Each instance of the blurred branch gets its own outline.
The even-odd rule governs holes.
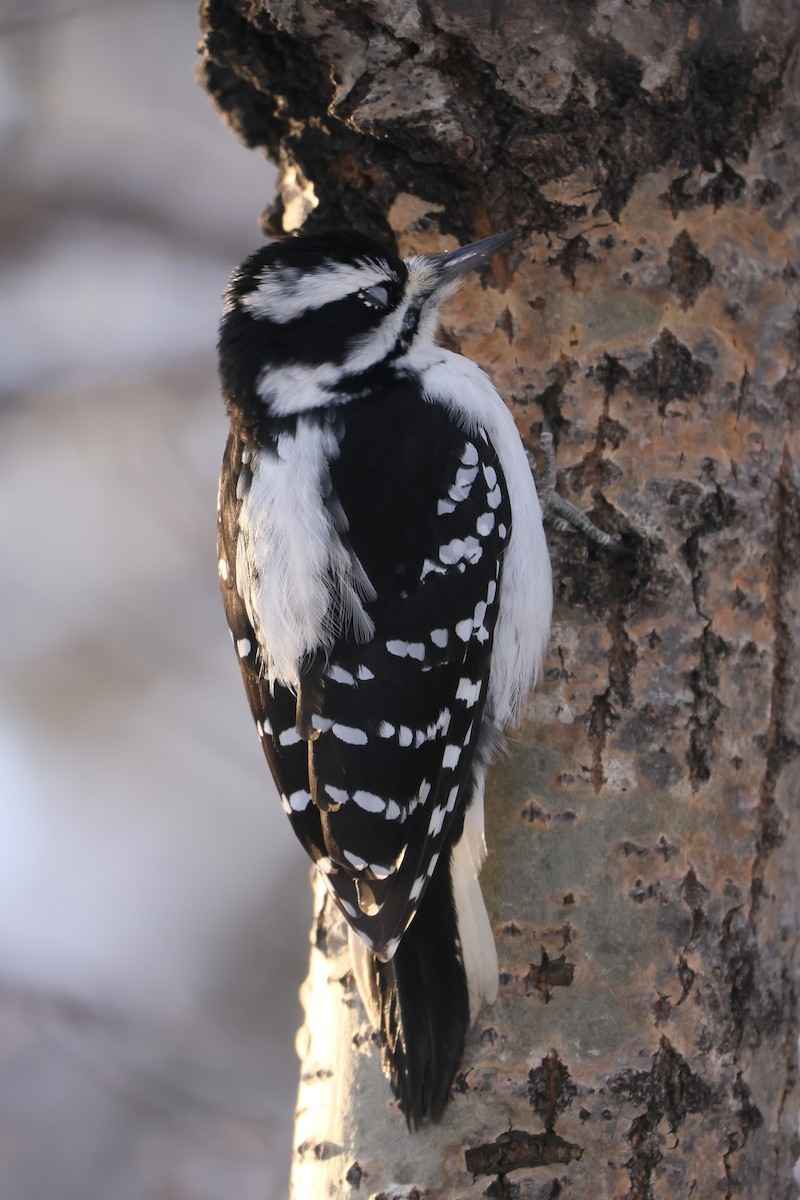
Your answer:
[[[132,4],[136,0],[83,0],[83,2],[67,7],[42,7],[38,9],[25,8],[19,12],[0,19],[0,37],[16,33],[22,30],[34,27],[44,27],[69,20],[74,17],[86,14],[118,9]]]

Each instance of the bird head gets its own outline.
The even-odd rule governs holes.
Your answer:
[[[439,255],[416,255],[403,259],[370,238],[351,230],[291,238],[267,245],[246,259],[233,273],[226,292],[219,339],[220,371],[228,406],[262,404],[270,417],[284,417],[321,407],[341,404],[380,385],[380,374],[413,371],[415,362],[434,344],[439,306],[457,290],[465,274],[481,266],[519,234],[511,230]]]

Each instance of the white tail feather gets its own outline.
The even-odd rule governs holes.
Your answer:
[[[466,813],[462,837],[452,850],[451,877],[464,965],[467,978],[470,1006],[470,1020],[474,1022],[483,1003],[492,1004],[496,998],[498,986],[498,963],[495,943],[479,882],[479,873],[486,854],[484,831],[484,772],[480,770],[477,774],[474,797]]]
[[[479,873],[486,854],[484,831],[484,787],[485,771],[478,769],[474,797],[465,816],[464,830],[451,855],[451,879],[464,967],[467,980],[471,1022],[475,1021],[482,1005],[494,1003],[498,988],[498,966],[495,942],[479,883]],[[358,989],[368,1014],[375,1027],[380,1028],[380,1006],[374,991],[374,981],[370,953],[352,928],[347,928],[354,975]]]

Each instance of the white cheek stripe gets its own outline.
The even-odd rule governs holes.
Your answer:
[[[409,272],[403,300],[363,337],[355,339],[346,358],[339,364],[324,363],[316,366],[293,364],[280,368],[264,369],[257,382],[258,394],[275,415],[287,415],[334,404],[344,403],[351,398],[346,392],[331,392],[332,387],[348,376],[355,376],[386,359],[398,343],[409,307],[420,302],[420,293],[432,284],[432,268],[425,258],[411,258],[405,261]],[[423,304],[417,329],[416,339],[427,337],[432,341],[436,323],[436,309]],[[355,287],[349,287],[349,293],[365,286],[366,275],[360,272]],[[385,282],[390,274],[384,266],[379,282]],[[302,291],[304,307],[306,307],[305,283]],[[286,297],[282,292],[281,308]],[[349,294],[346,288],[342,295]]]
[[[352,397],[346,392],[330,390],[348,376],[356,376],[386,359],[398,342],[410,300],[407,292],[405,299],[365,336],[353,340],[350,352],[340,364],[324,363],[314,366],[296,363],[277,368],[267,366],[257,380],[257,393],[275,415],[288,415],[334,404],[344,403]]]

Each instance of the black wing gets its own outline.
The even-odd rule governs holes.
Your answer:
[[[426,401],[410,384],[347,406],[341,417],[340,456],[331,463],[332,504],[341,507],[348,525],[344,536],[375,587],[377,599],[366,606],[376,631],[366,644],[346,636],[305,668],[298,697],[280,684],[271,689],[260,674],[255,637],[235,581],[238,502],[230,490],[241,472],[243,444],[232,433],[223,470],[220,545],[226,610],[265,752],[295,832],[324,874],[338,905],[367,944],[389,958],[422,899],[437,863],[461,831],[464,809],[474,785],[473,760],[481,731],[504,550],[510,530],[508,495],[496,455],[484,433],[465,434],[442,405]]]

